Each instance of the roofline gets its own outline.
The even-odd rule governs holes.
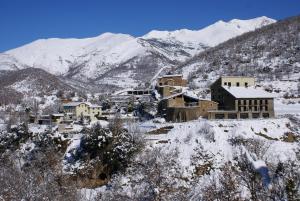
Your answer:
[[[183,74],[173,74],[169,75],[164,75],[157,78],[160,79],[158,78],[172,77],[183,77]]]
[[[238,99],[255,99],[259,98],[266,99],[274,99],[275,97],[270,94],[270,95],[269,97],[265,96],[267,97],[256,96],[258,97],[242,97],[244,98],[237,97],[229,91],[228,90],[226,86],[221,86],[223,89],[235,98]],[[246,89],[247,91],[247,88],[245,87],[236,87],[239,88]],[[248,88],[250,88],[249,86]],[[230,90],[230,87],[229,88]]]
[[[220,76],[220,78],[251,78],[255,79],[255,77],[247,76]]]

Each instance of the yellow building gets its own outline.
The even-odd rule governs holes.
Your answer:
[[[70,103],[65,103],[62,105],[63,109],[63,112],[66,114],[72,114],[72,118],[73,120],[77,120],[81,118],[84,118],[92,121],[97,120],[97,117],[100,117],[102,113],[102,111],[101,106],[90,104],[92,103],[84,102],[68,102]]]
[[[215,83],[222,86],[237,87],[244,87],[255,86],[255,79],[254,77],[238,76],[223,76],[219,78]]]

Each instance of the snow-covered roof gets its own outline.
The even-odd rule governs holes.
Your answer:
[[[170,75],[164,75],[157,78],[160,79],[158,78],[172,77],[181,77],[184,75],[180,74],[172,74]]]
[[[171,98],[176,97],[180,95],[184,95],[183,94],[182,92],[178,93],[162,98],[162,100],[166,100]]]
[[[92,105],[89,106],[92,108],[101,108],[101,106],[92,104]]]
[[[56,114],[52,114],[52,116],[61,117],[65,116],[64,115],[63,113],[58,113]]]
[[[224,89],[236,98],[273,98],[276,96],[272,94],[265,91],[261,89],[259,89],[255,87],[233,87],[223,86]]]
[[[64,106],[69,106],[74,107],[79,105],[84,102],[70,102],[62,104]]]
[[[248,76],[228,76],[224,75],[226,76],[221,76],[221,78],[251,78],[256,79],[254,77]]]
[[[89,103],[90,102],[70,102],[68,103],[64,103],[63,106],[66,106],[75,107],[81,104],[85,104],[89,106],[90,107],[95,108],[99,108],[97,107],[101,108],[101,106]]]
[[[192,99],[204,101],[212,101],[207,99],[202,99],[194,95],[190,94],[189,94],[186,92],[179,92],[181,93],[177,93],[166,97],[162,98],[162,100],[165,100],[175,97],[182,95],[186,97],[188,97]]]

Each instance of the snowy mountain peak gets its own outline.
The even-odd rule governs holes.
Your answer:
[[[234,19],[228,22],[220,20],[213,24],[209,26],[199,30],[192,30],[184,29],[172,31],[152,31],[142,37],[146,39],[151,39],[151,38],[155,39],[176,40],[184,43],[189,42],[195,42],[203,44],[207,46],[214,46],[229,39],[244,33],[247,32],[252,31],[263,26],[276,22],[276,20],[264,16],[253,19],[245,20]]]
[[[143,36],[136,38],[128,34],[114,33],[107,32],[95,37],[79,39],[75,38],[62,39],[58,38],[41,39],[20,47],[7,51],[0,55],[0,70],[9,69],[13,70],[26,68],[30,67],[39,68],[56,75],[60,75],[79,80],[84,81],[98,80],[106,84],[111,84],[113,79],[119,85],[123,86],[125,81],[120,82],[119,80],[132,79],[129,83],[136,83],[135,81],[142,71],[140,68],[146,69],[154,75],[156,73],[166,66],[172,67],[175,64],[186,60],[206,49],[249,31],[252,31],[265,25],[275,22],[276,21],[265,16],[248,20],[241,20],[235,19],[228,22],[219,21],[209,26],[199,30],[193,30],[183,29],[172,31],[164,31],[154,30]],[[108,80],[102,78],[106,76],[111,76]],[[122,69],[122,75],[117,69]]]

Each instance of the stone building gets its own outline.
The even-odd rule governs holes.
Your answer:
[[[208,117],[208,111],[215,110],[217,109],[217,103],[209,100],[200,99],[195,97],[192,97],[186,94],[182,93],[178,93],[164,98],[159,102],[158,107],[158,111],[160,115],[166,119],[166,121],[179,122],[183,122],[198,119],[200,116],[206,118]]]
[[[179,122],[183,122],[197,119],[201,116],[207,119],[208,115],[208,111],[217,109],[217,103],[209,100],[200,99],[196,97],[191,96],[183,92],[183,90],[186,86],[187,82],[182,75],[167,75],[158,78],[156,88],[157,92],[160,94],[161,98],[158,104],[158,114],[166,119],[166,121]]]
[[[211,100],[219,103],[217,111],[210,111],[208,117],[211,119],[230,119],[263,118],[274,117],[274,96],[271,94],[261,89],[255,88],[255,79],[250,77],[230,76],[226,76],[220,78],[215,82],[211,86]]]
[[[187,80],[183,79],[183,76],[179,74],[176,75],[166,75],[158,78],[156,88],[159,94],[163,97],[165,97],[182,92],[182,88],[187,86]]]
[[[165,85],[172,86],[177,86],[186,87],[187,83],[187,80],[183,79],[183,75],[179,74],[175,74],[171,75],[165,75],[161,77],[158,77],[157,84],[159,86],[167,86]]]

